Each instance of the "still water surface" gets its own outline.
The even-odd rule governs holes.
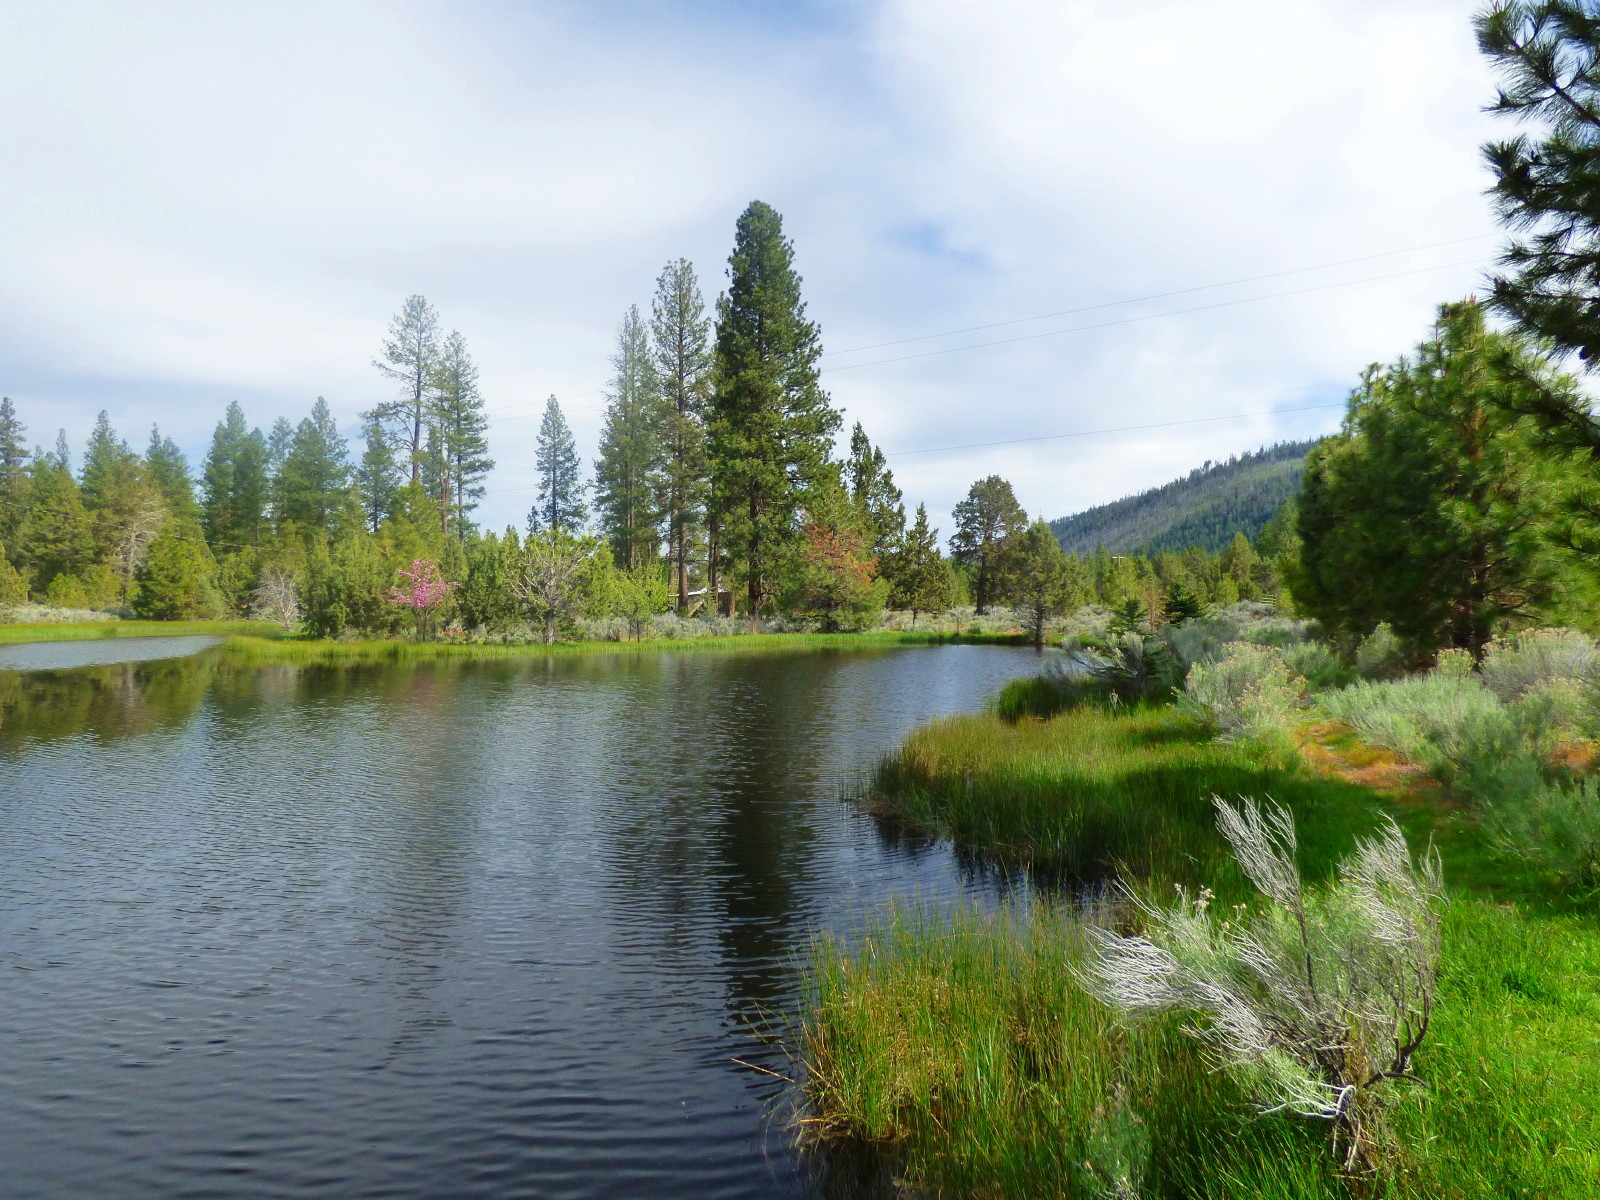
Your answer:
[[[941,902],[993,892],[941,845],[893,836],[840,797],[921,719],[976,707],[1006,679],[1039,669],[1033,651],[989,646],[849,652],[628,654],[378,668],[244,667],[221,652],[68,671],[0,671],[0,1191],[14,1200],[211,1197],[779,1197],[864,1195],[870,1171],[835,1157],[796,1154],[783,1120],[786,1084],[732,1060],[790,1073],[770,1027],[795,1006],[806,944],[816,930],[849,931],[895,896]]]

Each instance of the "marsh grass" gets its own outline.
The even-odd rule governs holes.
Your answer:
[[[935,721],[918,729],[880,766],[864,802],[871,812],[907,828],[950,838],[960,847],[1027,864],[1044,877],[1081,882],[1114,876],[1209,887],[1225,898],[1248,893],[1215,824],[1211,797],[1270,796],[1294,810],[1302,825],[1303,865],[1313,879],[1325,874],[1353,834],[1370,831],[1382,801],[1366,788],[1313,775],[1290,752],[1254,745],[1216,743],[1202,720],[1167,707],[1113,708],[1088,705],[1049,719],[1009,722],[996,715],[963,715]]]
[[[812,1136],[856,1138],[897,1154],[911,1187],[940,1195],[1072,1197],[1213,1196],[1337,1197],[1341,1193],[1318,1138],[1291,1120],[1257,1117],[1245,1097],[1206,1062],[1201,1046],[1172,1018],[1127,1028],[1078,984],[1086,949],[1083,921],[1073,905],[1036,907],[1030,914],[961,912],[942,918],[907,908],[893,911],[855,946],[824,940],[816,946],[804,1041],[808,1085],[816,1113]]]
[[[0,644],[87,640],[151,636],[246,636],[263,639],[270,638],[278,627],[268,621],[215,621],[205,620],[183,621],[106,620],[73,622],[30,622],[0,623]]]
[[[940,720],[915,732],[876,775],[868,804],[898,824],[950,837],[972,854],[1050,867],[1081,879],[1114,870],[1148,896],[1170,899],[1174,883],[1212,885],[1219,905],[1246,902],[1249,892],[1212,820],[1211,794],[1272,796],[1296,814],[1307,880],[1325,879],[1332,862],[1385,811],[1401,823],[1414,850],[1431,836],[1441,850],[1447,894],[1437,1008],[1414,1067],[1423,1082],[1400,1095],[1391,1119],[1399,1150],[1387,1176],[1358,1185],[1363,1197],[1592,1200],[1600,1174],[1600,908],[1527,864],[1505,858],[1471,814],[1438,804],[1427,791],[1398,799],[1346,781],[1315,776],[1296,759],[1246,743],[1211,743],[1202,724],[1171,709],[1088,708],[1010,723],[993,714]],[[862,938],[819,940],[799,1035],[813,1136],[869,1144],[893,1162],[911,1193],[961,1197],[1027,1196],[1319,1200],[1350,1196],[1323,1131],[1310,1122],[1261,1116],[1173,1020],[1124,1028],[1079,985],[1086,913],[1069,899],[991,913],[892,910]]]
[[[1308,1200],[1348,1198],[1321,1128],[1285,1117],[1263,1117],[1173,1019],[1123,1027],[1078,984],[1085,939],[1080,912],[1066,904],[1020,913],[892,911],[858,942],[818,941],[801,1039],[813,1109],[811,1137],[861,1140],[894,1159],[910,1187],[945,1196],[1111,1197]],[[1600,945],[1592,915],[1515,909],[1475,896],[1458,895],[1446,912],[1439,998],[1430,1035],[1414,1065],[1424,1082],[1400,1096],[1392,1118],[1402,1154],[1390,1176],[1367,1184],[1365,1194],[1404,1200],[1496,1200],[1507,1197],[1591,1200],[1600,1167]]]
[[[371,664],[457,660],[527,658],[574,654],[623,654],[673,652],[740,652],[831,649],[846,650],[884,649],[905,646],[974,645],[1024,645],[1027,639],[1020,635],[959,635],[940,633],[885,632],[844,634],[762,633],[698,639],[663,639],[634,642],[480,643],[438,641],[366,640],[343,641],[294,638],[230,637],[226,645],[229,653],[242,661],[282,662],[312,664]]]

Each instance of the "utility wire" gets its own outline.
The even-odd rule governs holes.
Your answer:
[[[1460,266],[1480,264],[1488,260],[1478,258],[1401,271],[1258,296],[1248,297],[1156,313],[1136,316],[995,340],[827,368],[818,373],[832,373],[993,346],[1009,344],[1116,326],[1306,294],[1418,274]]]
[[[896,457],[992,447],[1105,434],[1165,428],[1192,424],[1332,409],[1345,407],[1345,401],[1292,408],[1184,419],[1167,422],[1077,431],[988,442],[887,452],[884,457]]]
[[[1008,326],[1033,321],[1167,298],[1253,282],[1258,282],[1431,249],[1462,244],[1500,235],[1496,233],[1486,233],[1400,249],[1225,281],[1113,301],[1107,301],[1080,307],[964,328],[825,352],[821,357],[842,355]]]
[[[974,449],[1017,444],[1164,428],[1193,424],[1341,408],[1347,406],[1345,401],[1292,408],[1225,414],[1164,422],[1042,435],[996,441],[886,452],[885,457],[896,457]],[[538,490],[540,484],[526,487],[487,489],[486,495]]]
[[[1067,315],[1072,315],[1191,294],[1254,282],[1258,282],[1375,260],[1497,237],[1499,233],[1484,233],[1466,237],[1449,239],[1410,247],[1240,278],[1124,299],[1098,302],[1094,304],[1025,317],[842,349],[824,352],[820,357],[825,358],[850,354],[972,332],[976,332]],[[544,402],[532,400],[486,409],[487,413],[510,411]],[[556,398],[561,402],[604,394],[599,390]],[[823,369],[826,371],[850,369],[855,366],[876,365],[871,362]],[[1464,264],[1452,263],[1417,269],[1423,271]],[[1326,287],[1342,286],[1371,280],[1358,280],[1338,284],[1322,285]],[[1411,272],[1399,272],[1392,275],[1376,276],[1371,279],[1391,278]],[[1276,295],[1295,295],[1301,292],[1287,292]],[[977,345],[1005,344],[1001,341]],[[1186,309],[1179,312],[1201,311],[1199,309]],[[951,351],[973,347],[954,347]],[[1031,336],[1053,336],[1049,333]],[[898,358],[879,361],[900,361]],[[1096,325],[1082,328],[1100,328]],[[586,409],[593,405],[579,406]]]

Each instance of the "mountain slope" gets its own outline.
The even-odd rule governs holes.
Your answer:
[[[1316,441],[1279,444],[1195,469],[1186,476],[1159,487],[1050,522],[1051,529],[1068,552],[1091,553],[1102,544],[1111,552],[1178,550],[1197,545],[1216,552],[1224,548],[1238,531],[1253,539],[1287,498],[1297,492],[1306,456]]]

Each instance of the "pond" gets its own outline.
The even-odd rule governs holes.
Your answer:
[[[847,931],[897,897],[937,903],[992,896],[997,885],[940,844],[886,832],[845,799],[864,773],[922,719],[977,707],[1007,679],[1040,669],[1030,649],[953,646],[864,651],[610,654],[378,667],[245,666],[222,651],[74,670],[0,671],[0,1156],[11,1200],[114,1197],[792,1197],[866,1195],[876,1187],[867,1165],[797,1151],[786,1120],[791,1068],[777,1034],[797,1003],[808,942],[820,930]]]

